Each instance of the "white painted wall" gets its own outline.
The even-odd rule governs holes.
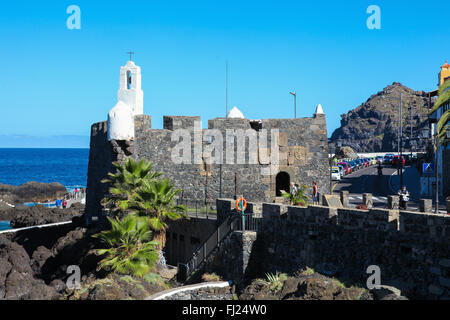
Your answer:
[[[119,101],[114,108],[111,109],[108,114],[108,140],[130,140],[134,139],[134,116],[131,107],[121,101]]]
[[[141,71],[140,67],[135,65],[133,61],[128,61],[126,65],[121,67],[120,72],[120,87],[118,91],[118,101],[121,101],[130,106],[132,110],[134,115],[138,115],[143,114],[143,92],[141,88]],[[128,70],[131,74],[131,87],[132,88],[128,89],[128,85],[127,76]]]

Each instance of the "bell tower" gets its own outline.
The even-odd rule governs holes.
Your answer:
[[[120,68],[120,77],[118,95],[118,103],[109,111],[107,123],[108,132],[107,133],[109,141],[114,140],[123,140],[128,141],[134,139],[135,132],[134,127],[134,116],[143,114],[143,92],[141,88],[141,72],[140,67],[135,65],[131,58],[131,53],[130,55],[130,59],[126,64]]]
[[[143,114],[143,92],[141,88],[141,71],[140,67],[135,65],[133,61],[129,60],[125,66],[120,67],[120,87],[118,93],[118,100],[128,105],[131,109],[134,115],[138,115]]]

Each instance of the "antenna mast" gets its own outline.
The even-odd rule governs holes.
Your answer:
[[[227,116],[228,110],[228,60],[226,60],[226,112],[225,117]]]

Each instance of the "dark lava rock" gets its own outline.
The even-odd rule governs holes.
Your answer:
[[[284,282],[283,287],[281,291],[281,296],[284,297],[288,296],[290,294],[297,292],[299,284],[300,284],[300,279],[296,278],[290,278],[285,281]]]
[[[58,238],[50,250],[54,256],[47,260],[41,270],[44,272],[43,276],[48,283],[55,279],[64,279],[67,275],[67,267],[71,265],[77,265],[81,268],[82,275],[97,274],[96,269],[98,262],[102,259],[95,252],[94,248],[99,248],[100,244],[98,239],[92,237],[93,234],[99,231],[78,227],[59,238]]]
[[[256,279],[249,285],[245,288],[239,298],[241,300],[269,300],[273,299],[282,300],[357,300],[366,299],[362,296],[368,291],[363,288],[355,286],[347,287],[337,279],[322,275],[316,272],[312,274],[308,273],[300,273],[294,277],[290,277],[283,281],[282,287],[279,292],[274,292],[270,289],[271,285],[267,281],[260,279]]]
[[[332,279],[316,274],[315,275],[302,279],[299,284],[299,288],[296,296],[300,297],[305,300],[333,300],[336,289],[333,283]]]
[[[126,276],[115,274],[110,274],[107,278],[101,279],[97,279],[91,276],[81,284],[81,289],[75,290],[66,290],[67,293],[63,299],[74,300],[142,300],[153,294],[166,290],[163,284],[153,283],[141,278]]]
[[[394,287],[388,286],[382,286],[381,288],[369,290],[375,300],[408,300],[406,297],[402,296],[400,290]]]
[[[0,206],[0,221],[9,221],[13,219],[15,212],[15,208],[12,208],[2,203],[4,205]]]
[[[64,196],[67,192],[66,188],[62,185],[58,183],[46,183],[32,182],[28,182],[19,186],[6,185],[0,183],[0,198],[7,200],[10,204],[29,202],[36,202],[53,201]]]
[[[39,246],[33,253],[32,255],[31,262],[31,266],[35,274],[41,274],[41,270],[44,266],[47,262],[47,267],[48,269],[48,265],[47,261],[49,261],[49,259],[53,257],[53,253],[50,250],[43,246]]]
[[[46,286],[42,280],[34,278],[30,259],[24,248],[16,243],[10,241],[4,236],[0,234],[0,300],[5,299],[17,300],[24,299],[38,299],[42,300],[58,298],[58,293],[53,288]]]
[[[54,279],[50,284],[50,286],[54,288],[56,292],[61,293],[63,293],[65,290],[67,286],[66,287],[66,283],[59,279]]]
[[[67,208],[69,209],[49,208],[44,206],[38,205],[37,206],[29,207],[24,206],[15,208],[10,210],[13,216],[11,217],[10,222],[11,227],[15,228],[19,228],[52,223],[60,222],[71,221],[74,216],[75,215],[79,214],[79,210],[75,209]]]

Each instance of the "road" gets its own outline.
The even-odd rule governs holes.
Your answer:
[[[360,169],[342,178],[339,182],[333,180],[334,193],[339,193],[339,191],[344,190],[349,191],[349,199],[351,204],[356,205],[362,203],[362,193],[372,193],[373,197],[373,206],[382,208],[387,207],[387,196],[397,193],[399,187],[395,184],[396,179],[397,169],[390,166],[383,166],[383,176],[379,177],[376,166],[371,166],[366,168]],[[418,210],[418,198],[417,185],[411,182],[410,185],[412,198],[408,205],[408,210]],[[405,172],[413,169],[410,167],[406,167]]]

